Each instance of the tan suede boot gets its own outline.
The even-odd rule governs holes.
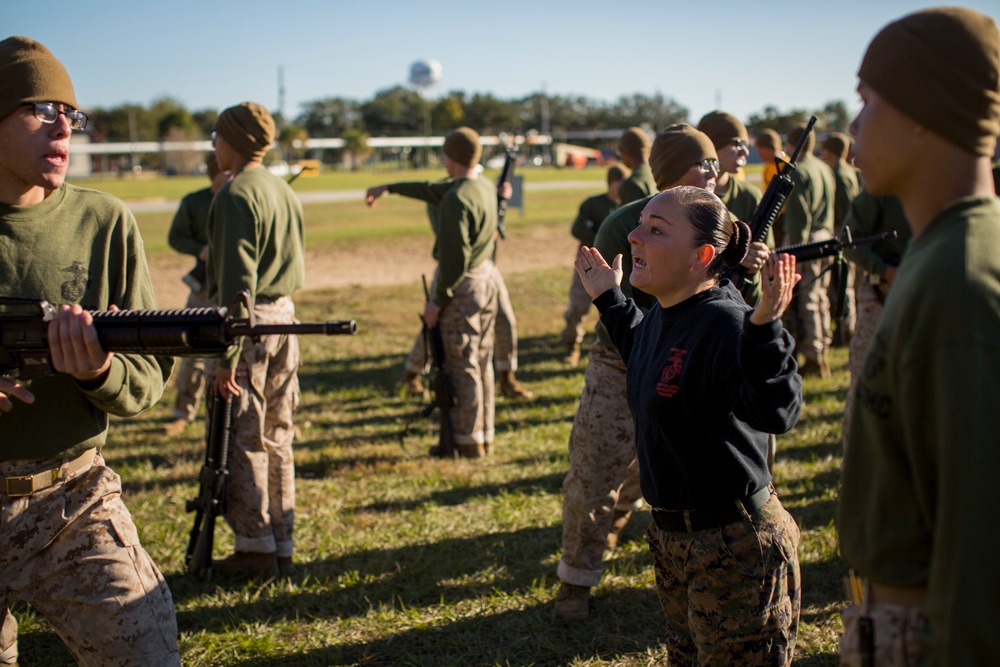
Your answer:
[[[409,396],[416,397],[426,400],[429,399],[429,390],[425,387],[421,376],[408,370],[406,370],[400,380],[398,386],[404,389]]]
[[[514,376],[514,371],[510,370],[499,372],[500,390],[501,394],[506,397],[515,398],[529,399],[533,398],[533,394],[528,390],[518,383]]]
[[[585,620],[589,615],[589,608],[590,588],[562,582],[556,596],[555,609],[555,615],[562,620],[573,621]]]
[[[566,365],[572,366],[576,366],[580,360],[581,350],[579,343],[567,343],[567,353],[562,360]]]

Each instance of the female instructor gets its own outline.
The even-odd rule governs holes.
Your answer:
[[[752,310],[729,281],[717,278],[721,267],[738,265],[747,253],[751,230],[742,222],[732,221],[724,204],[714,194],[698,188],[677,186],[651,198],[629,238],[632,258],[631,285],[655,297],[659,306],[644,315],[621,291],[621,254],[609,265],[595,248],[579,250],[575,265],[626,365],[626,396],[634,424],[643,498],[654,508],[648,539],[654,562],[657,590],[667,621],[667,641],[671,664],[791,665],[800,609],[800,580],[797,552],[799,529],[776,497],[766,463],[768,433],[784,433],[795,425],[801,408],[801,381],[792,352],[794,342],[779,322],[798,279],[793,256],[769,257],[760,303]]]

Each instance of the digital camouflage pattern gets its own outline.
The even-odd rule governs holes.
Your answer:
[[[927,616],[921,608],[897,605],[873,604],[868,607],[867,614],[873,621],[874,631],[875,657],[874,664],[880,667],[909,667],[917,664],[920,653],[920,638],[927,630]],[[840,643],[840,664],[844,667],[862,667],[858,621],[863,615],[860,606],[853,605],[841,613],[845,631]]]
[[[494,368],[498,371],[516,371],[518,367],[517,340],[516,320],[506,285],[501,272],[497,269],[495,273],[498,306],[494,329]],[[416,375],[425,375],[429,371],[430,363],[422,332],[417,335],[404,366],[406,370]],[[430,290],[432,295],[436,289],[436,274]]]
[[[455,289],[452,301],[440,311],[439,320],[445,355],[445,371],[452,384],[458,404],[451,411],[455,440],[457,445],[476,445],[493,442],[495,398],[493,356],[495,323],[498,306],[498,273],[492,261],[488,260],[464,274],[464,278]]]
[[[30,602],[52,625],[80,665],[134,666],[139,667],[180,665],[177,643],[177,628],[171,594],[161,574],[141,545],[133,519],[121,499],[121,478],[105,464],[103,457],[97,452],[92,463],[71,474],[67,479],[26,497],[10,497],[0,493],[0,527],[10,548],[0,550],[0,605],[7,610],[14,600]],[[49,468],[48,461],[7,460],[0,463],[0,475],[6,477],[28,475]],[[0,631],[0,654],[16,639],[16,626],[8,626],[13,617],[8,614]],[[27,656],[34,662],[43,656]]]
[[[569,449],[570,468],[563,484],[563,527],[562,554],[556,572],[562,581],[579,586],[595,586],[599,583],[603,569],[602,561],[615,509],[631,509],[640,497],[633,422],[625,397],[625,367],[617,351],[596,339],[590,353],[585,374],[585,384],[570,434]]]
[[[801,582],[797,551],[800,532],[795,522],[772,492],[770,500],[753,515],[719,528],[694,532],[663,532],[652,522],[646,535],[653,558],[657,591],[667,622],[668,664],[684,666],[696,665],[791,666],[801,607]]]
[[[867,273],[859,271],[860,280],[857,284],[856,295],[857,313],[854,330],[849,346],[849,370],[851,379],[845,403],[842,432],[842,440],[846,451],[847,445],[847,434],[850,433],[852,413],[856,390],[856,381],[860,376],[864,355],[874,331],[878,319],[882,311],[882,287],[870,284]]]
[[[293,417],[298,407],[300,394],[297,372],[300,361],[299,343],[295,335],[267,335],[255,342],[248,339],[244,343],[235,378],[242,391],[233,404],[233,431],[230,443],[226,519],[235,534],[235,550],[241,552],[275,553],[279,557],[292,557],[295,490],[293,449],[294,432]],[[294,303],[290,297],[283,297],[269,304],[256,303],[254,312],[258,324],[296,323]]]

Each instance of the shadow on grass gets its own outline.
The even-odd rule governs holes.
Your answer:
[[[642,664],[647,664],[647,654],[652,651],[665,661],[665,651],[661,645],[663,623],[656,596],[651,590],[628,589],[597,597],[591,617],[581,623],[567,624],[553,618],[550,604],[543,602],[527,608],[459,619],[439,626],[413,628],[376,639],[356,641],[321,648],[282,658],[263,660],[256,659],[230,663],[242,667],[259,666],[290,667],[294,665],[433,665],[437,666],[500,665],[565,665],[580,657],[592,657],[610,659],[632,655]]]
[[[181,629],[222,631],[236,624],[260,619],[295,618],[301,615],[340,618],[365,615],[372,609],[387,606],[396,610],[452,606],[465,600],[486,599],[498,592],[524,592],[546,577],[555,577],[552,567],[545,564],[558,549],[562,527],[553,526],[492,533],[469,538],[454,538],[394,548],[360,550],[331,560],[299,563],[291,581],[297,585],[294,592],[275,591],[266,601],[230,605],[224,615],[215,610],[194,610],[177,614]],[[238,581],[196,582],[184,575],[167,576],[175,600],[184,601],[197,598],[218,587],[237,589],[260,586]]]

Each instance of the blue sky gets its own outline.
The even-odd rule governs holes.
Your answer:
[[[134,102],[145,104],[167,94],[192,109],[221,108],[249,99],[278,110],[278,68],[284,70],[284,113],[294,118],[303,102],[333,95],[365,100],[381,89],[406,83],[412,62],[432,58],[442,64],[442,82],[426,92],[436,98],[453,89],[491,93],[502,98],[520,97],[544,89],[553,94],[576,94],[607,101],[630,93],[662,93],[688,108],[693,121],[718,106],[743,118],[771,104],[784,111],[794,108],[817,108],[836,98],[857,109],[855,72],[868,40],[887,22],[913,10],[941,3],[892,0],[844,0],[824,3],[757,0],[706,2],[608,2],[551,0],[491,2],[407,2],[291,0],[284,2],[169,1],[49,0],[43,3],[1,0],[0,19],[5,35],[22,34],[44,42],[68,68],[82,108]],[[965,4],[1000,21],[1000,2],[976,0]]]

